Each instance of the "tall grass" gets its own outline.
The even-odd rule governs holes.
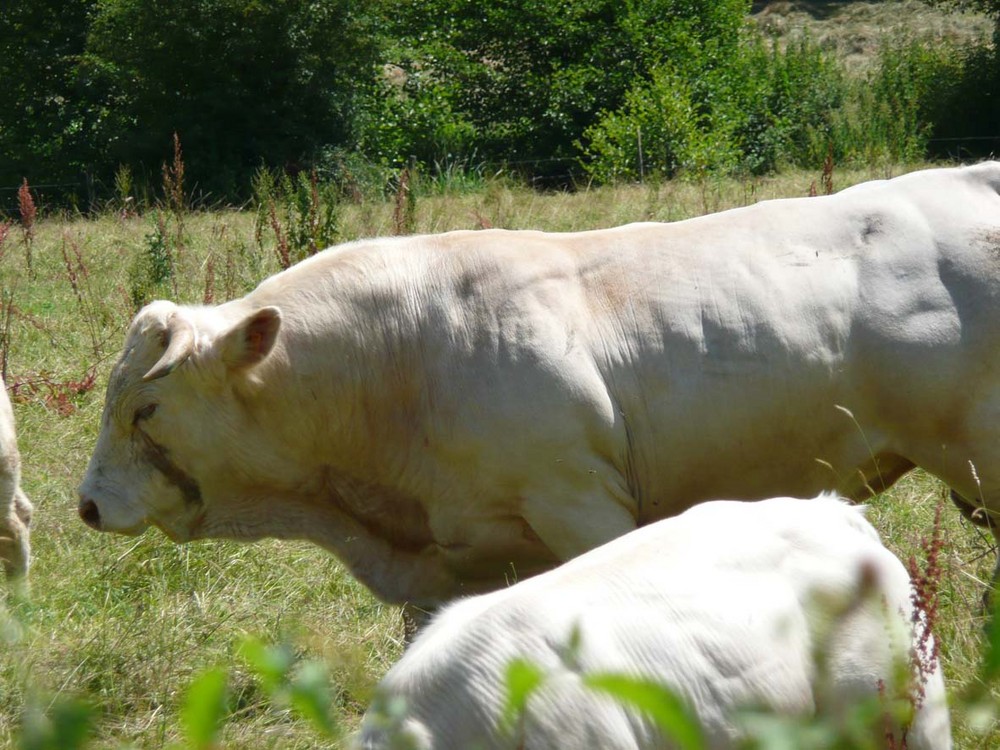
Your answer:
[[[0,256],[0,285],[7,296],[3,353],[18,422],[25,488],[36,505],[31,598],[10,602],[0,613],[0,746],[27,746],[30,738],[53,742],[53,716],[73,723],[75,707],[86,706],[94,726],[90,747],[163,748],[192,739],[197,719],[186,713],[190,688],[207,669],[220,668],[228,675],[228,716],[214,741],[227,748],[307,748],[334,745],[292,702],[292,683],[268,683],[242,649],[250,637],[268,646],[285,643],[293,677],[302,662],[319,661],[330,675],[330,700],[336,724],[350,731],[367,704],[374,684],[401,652],[402,623],[397,609],[378,603],[327,553],[303,543],[268,541],[250,545],[212,541],[176,547],[154,531],[136,539],[94,534],[77,519],[75,490],[95,440],[108,374],[134,310],[131,269],[148,250],[152,213],[115,210],[95,218],[49,216],[35,222],[30,270],[24,253],[8,252]],[[724,179],[580,189],[576,193],[538,194],[499,179],[485,179],[482,189],[449,194],[434,185],[421,192],[421,180],[410,180],[404,225],[396,199],[358,196],[338,207],[338,238],[489,226],[567,231],[607,226],[638,220],[675,220],[773,197],[805,195],[825,178],[819,170],[742,180]],[[255,211],[191,212],[183,208],[184,250],[173,256],[173,281],[155,290],[187,303],[202,303],[209,285],[215,302],[241,294],[282,266],[274,235],[260,234]],[[984,642],[980,598],[993,562],[989,542],[946,507],[937,612],[942,659],[950,689],[963,692],[977,671]],[[920,549],[944,490],[940,484],[917,471],[872,503],[872,520],[904,561]],[[982,734],[983,713],[956,707],[958,748],[988,747],[1000,741],[990,717]],[[867,179],[888,177],[904,168],[887,164],[876,170],[836,169],[836,189]],[[213,695],[210,676],[198,689]]]

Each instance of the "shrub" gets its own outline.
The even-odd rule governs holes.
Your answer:
[[[767,46],[760,37],[744,28],[740,45],[721,49],[713,42],[693,42],[681,65],[666,61],[653,70],[651,81],[638,83],[628,94],[621,109],[606,114],[585,132],[580,146],[587,172],[601,183],[651,174],[670,177],[680,173],[700,177],[706,173],[743,171],[756,174],[773,170],[783,163],[807,163],[817,150],[815,132],[820,131],[844,96],[843,76],[839,68],[807,37],[783,50]]]
[[[349,143],[353,107],[361,85],[367,85],[374,57],[374,36],[368,28],[367,12],[357,0],[263,3],[252,0],[183,0],[168,4],[126,0],[110,0],[96,4],[88,23],[87,47],[76,74],[86,97],[101,114],[92,125],[92,138],[102,151],[99,162],[85,165],[99,174],[107,174],[108,165],[124,163],[152,171],[159,162],[163,143],[175,132],[181,135],[189,158],[188,182],[200,191],[226,197],[245,196],[252,173],[263,157],[273,167],[309,164],[323,146]]]
[[[268,229],[273,233],[279,265],[285,268],[333,244],[338,234],[339,204],[336,185],[330,182],[320,182],[316,169],[293,176],[286,174],[277,174],[265,168],[260,168],[254,178],[255,234],[259,247],[263,248],[265,234]]]
[[[880,50],[876,66],[864,77],[854,82],[848,102],[833,114],[828,135],[837,163],[868,164],[908,163],[924,158],[936,123],[948,117],[949,102],[954,100],[957,82],[962,79],[963,59],[954,47],[943,44],[930,44],[920,39],[898,39],[885,43]]]
[[[667,63],[691,71],[701,62],[688,59],[705,44],[721,57],[740,40],[749,5],[745,0],[642,0],[624,3],[607,0],[587,0],[569,4],[552,0],[510,0],[474,5],[460,0],[407,0],[389,7],[386,23],[394,40],[386,52],[404,74],[404,97],[390,106],[410,108],[401,119],[399,133],[409,133],[419,147],[420,134],[434,132],[434,156],[428,159],[420,148],[411,151],[429,167],[436,161],[468,159],[473,145],[484,160],[503,162],[545,177],[565,172],[574,155],[574,144],[602,111],[617,111],[636,82],[649,82],[654,70]],[[432,123],[430,130],[420,123]]]
[[[634,179],[648,174],[670,177],[682,172],[701,174],[718,169],[726,171],[734,166],[736,156],[731,135],[712,113],[702,111],[695,101],[693,87],[669,66],[665,65],[654,72],[652,81],[630,92],[621,111],[608,114],[596,125],[583,134],[590,141],[585,151],[591,159],[585,166],[589,174],[598,181],[606,183],[624,179]]]
[[[473,151],[480,133],[464,114],[454,109],[457,98],[456,83],[447,84],[433,73],[415,63],[408,74],[395,66],[386,69],[377,82],[359,125],[359,147],[370,159],[393,170],[403,168],[411,157],[426,165],[447,161]]]
[[[997,123],[1000,118],[1000,58],[995,44],[983,44],[962,49],[952,48],[948,50],[947,65],[943,66],[942,77],[948,76],[932,93],[931,122],[932,126],[928,152],[933,157],[969,158],[970,156],[991,157],[1000,149],[1000,137],[997,130]]]

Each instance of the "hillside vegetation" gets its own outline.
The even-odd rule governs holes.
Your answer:
[[[252,176],[262,167],[292,175],[313,170],[345,192],[381,192],[407,164],[437,175],[512,175],[535,186],[563,188],[645,178],[762,175],[790,167],[817,169],[831,152],[837,164],[858,166],[988,154],[995,150],[998,78],[989,17],[919,2],[789,2],[752,5],[746,0],[585,0],[505,0],[480,6],[460,0],[400,0],[262,3],[252,0],[188,0],[163,6],[132,0],[21,0],[0,5],[0,76],[7,85],[0,155],[0,208],[16,212],[15,192],[24,180],[37,187],[43,204],[97,211],[128,182],[138,191],[154,191],[178,137],[189,160],[188,189],[201,205],[239,205],[250,197]]]
[[[860,1],[830,0],[776,0],[772,2],[753,2],[751,18],[767,36],[783,43],[804,34],[814,39],[824,51],[832,53],[854,73],[862,73],[877,62],[878,52],[887,39],[916,38],[925,43],[943,43],[966,50],[989,42],[993,29],[993,20],[981,12],[953,6],[932,5],[922,0],[876,0]]]

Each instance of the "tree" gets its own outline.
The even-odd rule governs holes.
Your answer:
[[[637,79],[648,79],[657,63],[666,58],[685,58],[692,46],[711,38],[722,55],[727,44],[736,44],[750,5],[744,0],[499,0],[488,3],[471,3],[466,0],[401,0],[383,8],[395,58],[387,61],[400,65],[407,74],[409,101],[444,101],[475,136],[475,144],[485,158],[510,162],[531,161],[536,174],[564,170],[577,153],[575,144],[600,111],[616,109]]]
[[[251,173],[261,165],[295,169],[309,164],[323,146],[349,143],[358,92],[373,78],[374,48],[360,0],[270,0],[99,0],[80,73],[101,105],[101,121],[95,125],[103,151],[95,168],[105,173],[122,163],[156,174],[169,152],[173,133],[178,133],[184,148],[190,184],[217,197],[237,197],[249,189]]]
[[[937,109],[940,116],[934,120],[931,155],[937,157],[961,155],[964,159],[970,156],[992,156],[1000,146],[997,124],[1000,113],[1000,0],[925,0],[928,4],[966,11],[976,11],[992,17],[994,26],[992,45],[986,44],[971,45],[959,52],[958,57],[961,61],[961,72],[949,87],[947,99],[940,100]]]
[[[85,46],[88,17],[96,0],[6,0],[0,7],[0,72],[5,98],[0,114],[0,186],[10,191],[10,196],[25,176],[33,183],[64,184],[69,189],[78,185],[88,143],[87,123],[90,118],[86,101],[77,87],[75,70]]]

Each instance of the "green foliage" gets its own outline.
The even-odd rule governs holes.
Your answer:
[[[335,738],[340,732],[333,716],[333,701],[328,673],[323,665],[314,661],[298,661],[287,644],[267,646],[257,639],[248,638],[239,646],[239,653],[260,680],[273,702],[290,707],[297,715],[308,722],[317,733],[324,737]]]
[[[986,628],[986,640],[984,654],[982,660],[982,681],[987,682],[997,680],[1000,676],[1000,596],[993,595],[992,600],[992,612]]]
[[[116,200],[116,207],[123,218],[127,218],[135,214],[136,210],[133,191],[134,187],[134,180],[132,170],[128,165],[119,165],[114,176],[114,184]]]
[[[742,58],[734,73],[739,77],[741,69],[747,80],[739,86],[739,96],[735,97],[734,116],[741,119],[736,133],[743,160],[741,167],[753,174],[768,173],[785,166],[815,167],[826,155],[824,134],[834,113],[843,105],[849,94],[848,81],[840,65],[808,36],[802,36],[783,49],[766,46],[758,39],[745,46]]]
[[[94,134],[102,149],[101,159],[88,166],[100,173],[108,163],[142,165],[149,171],[157,170],[172,133],[179,133],[190,156],[190,180],[201,192],[235,196],[245,192],[250,176],[263,157],[273,167],[307,163],[327,144],[344,143],[349,137],[354,101],[360,94],[357,82],[369,81],[375,48],[361,6],[354,0],[315,3],[301,0],[265,4],[254,0],[185,0],[169,4],[127,0],[100,0],[91,19],[86,51],[78,71],[101,112]]]
[[[634,0],[624,3],[607,0],[587,0],[568,4],[542,0],[506,0],[485,4],[471,4],[458,0],[407,0],[387,6],[389,35],[394,41],[387,51],[388,60],[398,65],[405,83],[387,110],[414,112],[415,132],[397,137],[424,162],[439,160],[442,154],[467,155],[473,144],[484,159],[509,162],[551,160],[531,167],[538,173],[565,171],[565,162],[575,155],[573,146],[600,111],[617,109],[636,80],[647,80],[655,67],[666,60],[685,59],[690,47],[708,43],[719,55],[738,42],[749,4],[741,0]],[[406,133],[406,118],[378,116],[374,124]],[[381,153],[381,157],[402,161],[407,153]],[[420,142],[433,132],[433,143]]]
[[[541,669],[532,663],[522,659],[515,659],[507,666],[505,676],[505,699],[503,713],[503,722],[511,731],[525,711],[531,695],[538,690],[544,682],[545,674]]]
[[[98,114],[77,78],[77,64],[86,42],[88,18],[98,0],[5,0],[0,7],[0,78],[3,82],[3,111],[0,115],[0,185],[13,188],[26,176],[34,183],[48,183],[49,196],[67,195],[79,187],[80,172],[94,157],[92,126]],[[10,203],[0,207],[10,211]]]
[[[158,285],[171,279],[173,272],[172,257],[166,225],[166,218],[161,212],[155,212],[152,219],[153,229],[151,233],[146,235],[146,251],[145,255],[146,267],[146,276],[151,285]]]
[[[833,146],[835,160],[839,163],[888,164],[914,162],[926,156],[931,135],[936,126],[955,116],[953,108],[956,88],[963,76],[962,54],[947,45],[932,45],[921,39],[899,39],[885,42],[879,52],[876,65],[865,77],[852,84],[852,95],[843,107],[833,112],[827,137]]]
[[[836,720],[827,718],[778,716],[764,713],[753,713],[742,717],[741,721],[751,739],[745,744],[746,750],[796,750],[803,747],[812,750],[885,750],[893,748],[906,748],[906,744],[901,739],[891,743],[878,731],[883,725],[887,715],[893,709],[905,719],[908,712],[912,713],[909,706],[900,704],[891,708],[877,698],[858,702]]]
[[[589,174],[598,181],[605,183],[651,175],[670,177],[682,172],[697,177],[711,171],[728,171],[734,167],[737,156],[732,139],[731,127],[721,112],[703,111],[695,100],[694,86],[665,63],[654,72],[652,81],[629,93],[622,112],[608,114],[595,126],[584,133],[589,142],[585,152],[590,160],[584,164]]]
[[[333,717],[333,700],[326,668],[316,661],[296,661],[288,644],[267,646],[255,639],[246,639],[237,650],[260,680],[270,700],[276,705],[289,707],[322,737],[332,739],[339,737],[339,729]],[[59,697],[44,712],[38,702],[30,704],[25,711],[18,742],[18,750],[83,750],[93,733],[97,712],[88,702],[70,697]],[[184,742],[174,746],[178,750],[210,750],[219,746],[218,739],[230,715],[229,672],[220,666],[201,671],[186,689],[180,713]]]
[[[1000,21],[1000,0],[924,0],[930,5],[942,6],[949,9],[968,9],[977,10],[992,16],[996,19]]]
[[[680,174],[698,179],[708,173],[748,172],[756,174],[772,171],[783,163],[804,164],[814,159],[814,135],[844,97],[844,84],[839,69],[807,38],[783,50],[766,46],[759,37],[745,29],[740,31],[740,43],[721,52],[712,40],[691,46],[680,62],[666,61],[653,70],[651,80],[638,83],[629,93],[621,110],[606,113],[585,133],[581,148],[585,156],[584,167],[591,176],[601,182],[654,176],[671,177]]]
[[[358,123],[359,149],[377,163],[396,169],[402,168],[411,156],[428,165],[453,160],[472,151],[478,139],[478,131],[467,116],[454,108],[458,93],[455,85],[443,82],[438,76],[417,68],[407,75],[394,66],[385,70],[374,86],[371,98]]]
[[[44,712],[38,704],[29,706],[25,712],[18,744],[18,750],[80,750],[86,746],[92,733],[96,712],[87,702],[72,698],[62,697],[57,699]]]
[[[190,684],[180,715],[180,719],[188,745],[193,750],[212,750],[228,712],[227,671],[218,667],[203,672]]]
[[[329,183],[321,183],[315,170],[308,173],[300,172],[294,179],[286,175],[282,182],[282,194],[285,199],[289,230],[289,235],[292,246],[297,252],[296,261],[320,251],[334,244],[338,233],[338,201],[335,187]]]
[[[145,236],[145,243],[143,251],[134,255],[128,274],[128,291],[132,311],[136,312],[154,299],[170,296],[172,292],[176,298],[175,255],[175,234],[168,229],[171,219],[163,211],[154,211],[149,218],[151,229]]]
[[[171,4],[126,0],[13,0],[0,6],[0,74],[7,95],[0,121],[0,188],[13,188],[24,178],[47,186],[39,198],[65,205],[99,206],[116,199],[125,215],[158,178],[175,132],[188,151],[188,202],[242,202],[249,196],[252,174],[260,167],[300,175],[316,170],[351,198],[384,190],[413,157],[430,184],[480,183],[486,168],[540,179],[540,184],[568,184],[583,169],[595,181],[734,173],[765,174],[787,165],[818,167],[831,147],[838,164],[889,163],[947,154],[990,154],[1000,145],[994,126],[1000,117],[1000,71],[994,45],[961,50],[932,39],[887,44],[872,69],[852,74],[808,37],[771,47],[748,19],[748,0],[501,0],[485,4],[454,0],[335,0],[318,4],[307,0],[182,0]],[[995,0],[959,2],[999,17]],[[288,237],[290,245],[322,244],[314,230],[312,239]],[[8,212],[16,204],[2,191]]]
[[[321,182],[316,170],[298,173],[294,177],[286,173],[277,173],[263,167],[255,173],[253,180],[253,200],[256,217],[256,237],[259,247],[263,248],[265,234],[272,234],[280,265],[285,268],[332,245],[338,236],[339,206],[338,187],[332,182]]]
[[[994,40],[993,44],[986,43],[943,50],[946,64],[941,67],[949,76],[942,93],[933,99],[930,118],[931,138],[929,153],[934,157],[968,158],[972,156],[993,156],[1000,148],[1000,131],[996,125],[1000,120],[1000,52]]]
[[[584,684],[591,689],[608,695],[624,706],[629,706],[652,719],[658,728],[682,750],[703,750],[708,747],[701,727],[690,708],[671,690],[665,686],[651,681],[617,674],[602,673],[584,676]]]

